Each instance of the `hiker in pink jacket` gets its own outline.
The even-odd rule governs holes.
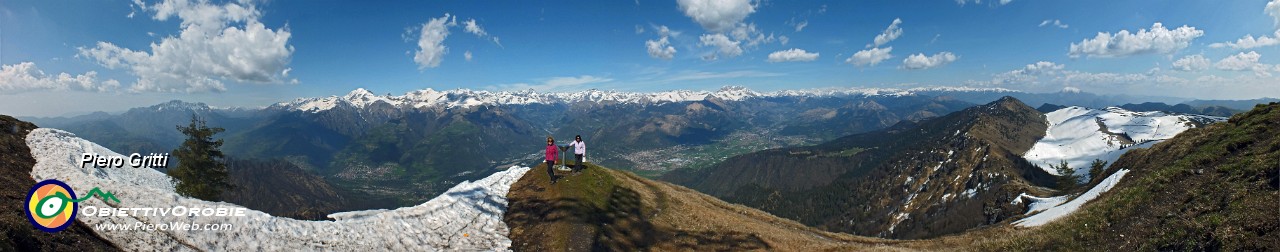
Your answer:
[[[557,180],[554,174],[554,166],[556,162],[558,155],[558,148],[555,144],[553,137],[548,137],[547,140],[545,159],[545,163],[547,168],[547,172],[551,181],[551,184],[555,184]]]

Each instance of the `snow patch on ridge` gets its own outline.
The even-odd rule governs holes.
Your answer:
[[[1184,131],[1196,127],[1195,123],[1208,123],[1224,121],[1226,118],[1200,115],[1173,115],[1162,112],[1134,112],[1115,107],[1096,109],[1072,106],[1044,114],[1049,125],[1045,136],[1034,144],[1032,148],[1022,156],[1051,174],[1059,174],[1049,165],[1057,165],[1064,160],[1079,174],[1086,176],[1089,166],[1096,158],[1108,162],[1108,166],[1115,161],[1124,153],[1134,148],[1145,148],[1171,138]]]
[[[1068,215],[1076,211],[1085,203],[1096,198],[1116,185],[1129,171],[1128,169],[1122,169],[1109,176],[1097,185],[1083,194],[1068,202],[1045,209],[1046,204],[1042,204],[1032,203],[1031,209],[1028,213],[1034,212],[1044,208],[1043,211],[1013,223],[1021,227],[1031,227],[1043,225]],[[1055,197],[1050,200],[1045,202],[1060,201],[1062,200]],[[1040,200],[1046,198],[1036,198]]]
[[[529,168],[513,167],[477,181],[460,183],[443,194],[420,205],[389,210],[371,210],[330,214],[337,221],[305,221],[273,216],[249,209],[243,217],[114,216],[106,217],[78,215],[77,219],[92,227],[101,224],[134,225],[140,223],[148,224],[191,223],[196,225],[229,223],[234,226],[228,231],[102,231],[97,233],[125,250],[258,250],[279,251],[317,250],[370,251],[449,250],[508,250],[511,244],[508,227],[501,219],[508,205],[505,196],[510,188]],[[155,170],[142,168],[80,168],[78,161],[81,153],[96,153],[104,155],[120,155],[97,144],[78,138],[73,133],[41,127],[29,133],[26,140],[37,162],[31,174],[34,180],[57,179],[65,182],[81,194],[94,187],[114,193],[120,203],[89,200],[80,203],[81,212],[85,207],[150,208],[166,208],[178,206],[195,208],[240,207],[231,203],[205,201],[176,195],[171,177]]]
[[[1011,203],[1016,204],[1021,204],[1023,198],[1027,198],[1030,202],[1026,213],[1033,213],[1042,211],[1059,205],[1067,201],[1067,196],[1043,197],[1038,197],[1024,193],[1022,193]]]

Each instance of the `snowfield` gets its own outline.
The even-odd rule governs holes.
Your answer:
[[[1103,110],[1072,106],[1044,114],[1049,125],[1044,138],[1038,141],[1022,156],[1051,174],[1058,175],[1057,171],[1049,166],[1065,161],[1083,179],[1089,179],[1088,168],[1095,159],[1106,161],[1108,167],[1126,152],[1135,148],[1145,148],[1170,138],[1197,125],[1226,121],[1223,117],[1196,115],[1173,115],[1162,112],[1135,112],[1116,107],[1107,108]],[[1112,188],[1129,170],[1117,171],[1083,194],[1067,202],[1067,196],[1042,198],[1023,193],[1011,204],[1020,204],[1023,199],[1030,200],[1028,214],[1035,214],[1015,222],[1016,226],[1027,227],[1039,226],[1075,212],[1080,206]]]
[[[192,223],[196,225],[229,223],[233,225],[230,230],[216,231],[131,230],[121,231],[97,230],[98,234],[125,250],[165,251],[182,250],[280,251],[319,250],[371,251],[474,250],[509,250],[512,241],[507,237],[509,229],[501,219],[507,207],[506,195],[512,184],[530,168],[513,167],[477,181],[461,183],[439,196],[419,205],[391,210],[372,210],[330,214],[337,221],[305,221],[273,216],[254,210],[247,210],[244,217],[132,216],[85,216],[82,211],[75,217],[92,228],[99,224],[149,224]],[[80,168],[78,163],[81,153],[96,153],[104,155],[120,155],[97,144],[78,138],[73,133],[41,127],[27,134],[27,142],[37,162],[31,175],[34,180],[57,179],[69,184],[81,198],[94,186],[114,193],[120,203],[92,199],[80,203],[80,212],[88,206],[126,208],[168,208],[178,206],[194,208],[241,207],[230,203],[205,201],[177,195],[169,176],[155,170],[143,168]]]
[[[1108,191],[1118,183],[1123,176],[1130,171],[1126,169],[1121,169],[1103,180],[1096,186],[1072,200],[1062,204],[1058,204],[1042,211],[1036,214],[1015,222],[1013,224],[1022,227],[1029,227],[1040,226],[1070,214],[1077,210],[1085,203],[1096,198],[1103,193]],[[1032,200],[1044,200],[1031,203],[1033,207],[1027,212],[1030,213],[1043,209],[1050,204],[1060,203],[1063,198],[1057,197],[1048,198],[1026,197]]]
[[[1074,106],[1061,109],[1045,114],[1049,126],[1045,136],[1034,144],[1032,148],[1022,156],[1051,174],[1059,174],[1049,165],[1057,165],[1064,160],[1078,173],[1087,179],[1089,165],[1096,159],[1106,161],[1108,166],[1115,161],[1124,153],[1134,148],[1145,148],[1172,137],[1188,129],[1196,127],[1195,123],[1205,124],[1222,121],[1226,118],[1200,115],[1173,115],[1162,112],[1135,112],[1115,107],[1106,108],[1102,110]]]

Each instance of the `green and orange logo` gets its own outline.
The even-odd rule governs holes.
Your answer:
[[[39,182],[30,189],[26,202],[26,214],[32,225],[46,232],[58,232],[70,226],[73,222],[78,209],[78,203],[88,199],[97,194],[105,200],[113,200],[119,202],[112,193],[103,193],[98,188],[94,188],[83,198],[77,199],[73,189],[65,183],[58,180],[50,179]]]

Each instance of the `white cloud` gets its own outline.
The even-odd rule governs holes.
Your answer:
[[[994,75],[991,81],[985,84],[1003,85],[1004,84],[1033,84],[1038,83],[1039,78],[1042,76],[1057,74],[1066,67],[1064,65],[1046,61],[1038,61],[1038,62],[1026,65],[1022,68]]]
[[[1064,69],[1066,66],[1052,62],[1046,61],[1038,61],[1038,62],[1031,64],[1026,65],[1024,68],[1014,71],[1019,71],[1019,73],[1036,75],[1051,74],[1055,73],[1060,70]]]
[[[1058,28],[1065,29],[1069,28],[1069,25],[1066,24],[1057,19],[1051,20],[1046,19],[1039,24],[1039,27],[1044,27],[1048,25],[1053,25],[1053,26]]]
[[[1234,55],[1229,56],[1219,61],[1215,66],[1219,69],[1223,70],[1240,71],[1249,70],[1258,64],[1261,55],[1253,51],[1246,53],[1242,52]]]
[[[1251,51],[1246,53],[1244,52],[1229,56],[1219,61],[1215,65],[1215,67],[1221,70],[1238,71],[1253,71],[1258,76],[1270,76],[1271,65],[1258,63],[1261,55],[1254,51]]]
[[[655,29],[659,36],[666,37],[670,36],[674,37],[679,36],[680,32],[672,30],[668,27],[664,25],[660,25],[662,26],[655,26]]]
[[[485,37],[488,35],[484,30],[477,22],[475,19],[469,19],[463,22],[464,31],[481,37]]]
[[[1134,55],[1153,53],[1168,54],[1188,47],[1192,40],[1204,35],[1204,31],[1188,26],[1184,26],[1171,30],[1167,29],[1160,23],[1154,23],[1150,29],[1142,29],[1135,33],[1123,30],[1113,35],[1105,32],[1100,32],[1092,39],[1086,39],[1078,43],[1071,43],[1069,50],[1069,57],[1076,58],[1081,56],[1098,57],[1122,57]]]
[[[699,37],[699,46],[712,46],[717,48],[717,52],[703,55],[702,59],[710,61],[723,57],[735,57],[741,55],[747,49],[754,49],[760,45],[774,42],[778,39],[772,34],[767,35],[758,29],[754,23],[744,23],[744,19],[757,10],[756,2],[749,0],[677,0],[678,7],[687,16],[691,18],[708,32]]]
[[[164,37],[158,42],[151,43],[150,51],[142,51],[123,48],[109,42],[99,42],[92,48],[79,47],[77,57],[86,57],[110,69],[123,68],[134,74],[139,79],[131,86],[130,91],[191,92],[224,91],[223,80],[250,83],[292,83],[297,81],[288,81],[287,70],[294,49],[288,42],[291,36],[287,28],[270,29],[260,22],[261,12],[254,6],[246,2],[229,3],[218,5],[203,1],[170,0],[150,5],[138,1],[134,3],[145,11],[154,12],[153,20],[164,21],[176,16],[180,21],[180,35]]]
[[[661,59],[668,60],[672,59],[677,51],[674,47],[669,44],[668,37],[664,36],[657,40],[647,40],[645,43],[648,53],[651,57]]]
[[[645,43],[648,53],[651,57],[661,59],[668,60],[672,59],[677,51],[674,47],[670,45],[669,36],[678,36],[680,32],[673,31],[663,24],[662,26],[654,26],[655,31],[661,36],[658,40],[647,40]]]
[[[1173,68],[1182,71],[1198,71],[1210,68],[1211,63],[1209,59],[1199,54],[1194,55],[1189,55],[1177,60],[1172,63]]]
[[[413,53],[413,61],[417,64],[419,69],[433,68],[438,67],[449,52],[448,47],[442,42],[451,34],[450,28],[460,26],[457,21],[458,17],[445,12],[443,17],[433,18],[418,27],[407,28],[405,35],[407,41],[412,41],[411,37],[416,34],[417,38],[417,48]],[[469,19],[462,22],[461,26],[464,32],[475,35],[480,38],[489,40],[498,46],[502,47],[499,37],[490,35],[475,19]],[[472,58],[468,53],[464,52],[464,58],[469,62]]]
[[[776,37],[772,34],[765,36],[763,32],[758,29],[754,23],[747,24],[740,24],[732,30],[729,34],[734,41],[740,42],[746,47],[751,48],[755,48],[762,44],[767,44],[776,41]]]
[[[795,25],[795,32],[800,32],[809,24],[807,20],[803,21],[802,21],[796,24]]]
[[[139,0],[134,3],[142,9],[155,12],[153,19],[166,22],[169,18],[176,16],[181,19],[181,28],[193,28],[204,34],[214,34],[226,27],[228,23],[255,21],[262,15],[255,7],[244,2],[238,3],[230,3],[220,6],[202,1],[166,0],[149,6]]]
[[[900,18],[895,18],[892,22],[882,33],[878,35],[874,39],[874,45],[868,45],[867,48],[874,47],[878,47],[896,39],[902,35],[903,31],[899,26],[902,22]]]
[[[1264,13],[1268,14],[1268,15],[1273,17],[1274,21],[1273,25],[1280,26],[1280,0],[1272,0],[1267,3],[1264,9]]]
[[[544,80],[540,83],[533,84],[527,83],[519,83],[498,85],[494,88],[506,90],[523,90],[532,89],[536,91],[554,91],[576,86],[599,83],[603,83],[613,81],[611,78],[600,77],[589,75],[582,75],[575,77],[570,76],[566,77],[555,77]]]
[[[892,51],[892,47],[888,47],[884,48],[874,48],[858,51],[849,58],[845,61],[856,66],[868,66],[866,65],[874,66],[879,63],[893,57],[890,53]]]
[[[483,38],[490,38],[490,40],[499,46],[501,46],[501,44],[498,37],[494,36],[492,37],[479,25],[475,19],[469,19],[463,22],[463,27],[465,32],[470,33],[478,37]]]
[[[786,50],[778,51],[769,54],[767,61],[770,62],[809,61],[814,61],[819,57],[819,53],[811,53],[804,50],[796,48]]]
[[[685,15],[691,18],[709,32],[724,32],[734,28],[748,16],[755,11],[756,6],[753,5],[750,0],[677,0],[679,7]]]
[[[1270,37],[1265,35],[1254,38],[1252,35],[1247,35],[1233,42],[1223,42],[1215,43],[1208,45],[1212,48],[1217,48],[1230,47],[1239,50],[1276,45],[1280,43],[1280,30],[1277,30],[1274,35]]]
[[[1148,80],[1149,75],[1128,73],[1100,73],[1073,71],[1064,71],[1063,74],[1054,80],[1063,83],[1075,85],[1104,85],[1133,84]]]
[[[743,52],[740,41],[735,41],[731,39],[723,34],[718,33],[716,34],[703,34],[700,38],[699,46],[712,46],[718,48],[717,53],[716,54],[728,57],[735,57],[741,55]],[[715,59],[714,55],[710,60]]]
[[[22,62],[17,64],[0,66],[0,91],[7,94],[39,90],[78,90],[103,92],[117,90],[120,85],[118,81],[111,79],[103,81],[98,81],[96,72],[92,71],[82,74],[73,76],[65,72],[53,75],[46,74],[32,62]]]
[[[456,18],[447,13],[442,17],[430,19],[427,23],[423,24],[419,32],[418,49],[414,54],[413,61],[418,64],[419,69],[432,68],[438,67],[442,61],[444,56],[448,53],[448,48],[443,44],[443,40],[450,34],[447,27],[456,25]]]
[[[943,52],[930,56],[926,56],[922,53],[911,55],[905,58],[903,62],[902,68],[907,69],[927,69],[942,66],[955,61],[958,57],[950,52]]]
[[[786,45],[789,43],[789,37],[788,37],[784,35],[778,37],[778,40],[780,44],[785,46]]]
[[[635,34],[643,34],[645,31],[644,27],[640,25],[635,25]]]
[[[464,59],[469,62],[472,61],[473,57],[472,52],[468,50],[464,52]]]

